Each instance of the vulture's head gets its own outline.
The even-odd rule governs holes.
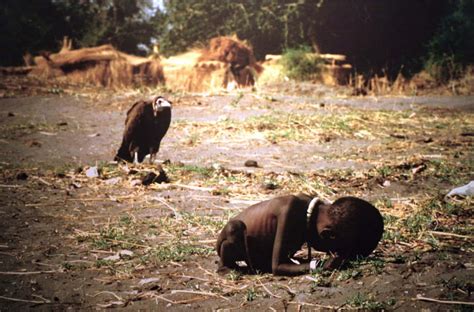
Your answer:
[[[160,96],[154,98],[152,103],[154,115],[156,117],[158,114],[160,112],[167,108],[171,109],[171,102]]]

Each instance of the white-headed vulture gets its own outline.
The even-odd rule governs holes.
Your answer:
[[[116,161],[138,162],[142,162],[146,155],[150,153],[150,163],[152,163],[159,149],[161,141],[168,129],[171,121],[171,102],[160,96],[159,96],[150,101],[139,101],[133,104],[127,113],[125,124],[125,128],[121,145],[115,157]]]

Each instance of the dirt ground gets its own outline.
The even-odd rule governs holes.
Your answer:
[[[135,100],[162,92],[158,90],[120,91],[50,87],[19,87],[13,90],[4,82],[0,102],[0,311],[44,310],[48,311],[113,309],[124,310],[325,310],[469,311],[473,304],[473,198],[443,198],[447,191],[473,180],[474,97],[349,97],[344,91],[306,84],[287,89],[279,86],[262,90],[208,95],[161,93],[173,101],[173,119],[169,132],[163,140],[157,163],[125,166],[110,162],[120,143],[126,110]],[[226,276],[215,274],[217,257],[213,247],[219,231],[231,216],[253,203],[279,195],[299,192],[312,193],[332,201],[344,195],[360,196],[372,202],[381,210],[385,220],[385,236],[371,257],[353,263],[345,270],[294,277],[276,277],[269,274],[245,275],[234,272]],[[169,183],[142,186],[139,179],[149,171],[156,171],[160,163],[170,179]],[[85,174],[90,167],[98,168],[99,176],[92,178]],[[255,160],[260,167],[245,167],[246,160]]]

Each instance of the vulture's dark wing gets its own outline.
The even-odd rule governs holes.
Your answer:
[[[133,145],[137,145],[137,140],[140,140],[142,124],[143,108],[146,104],[140,101],[133,104],[131,108],[127,112],[125,123],[125,128],[121,145],[119,149],[115,158],[117,160],[124,160],[129,162],[133,162],[133,154],[130,149],[133,142]]]
[[[142,101],[138,101],[134,103],[128,110],[126,114],[125,124],[126,126],[128,122],[131,114],[136,108],[136,107],[142,103],[144,102]]]

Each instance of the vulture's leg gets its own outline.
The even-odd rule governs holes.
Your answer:
[[[134,158],[133,162],[134,164],[138,164],[138,152],[134,152]]]
[[[154,163],[156,156],[156,154],[152,153],[150,153],[149,163],[152,164]]]

